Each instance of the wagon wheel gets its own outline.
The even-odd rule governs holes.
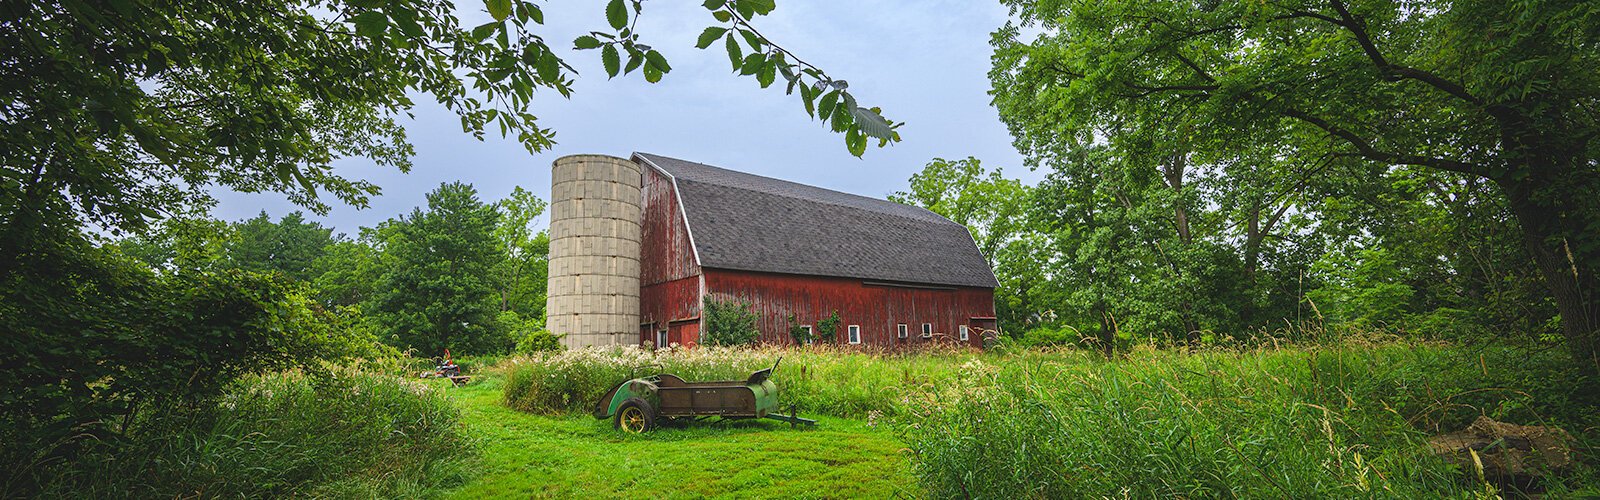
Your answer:
[[[614,427],[629,433],[642,433],[651,430],[655,427],[655,412],[648,402],[639,398],[629,398],[620,405],[614,420]]]

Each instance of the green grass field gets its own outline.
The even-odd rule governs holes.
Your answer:
[[[593,498],[627,496],[638,498],[833,498],[844,497],[875,498],[922,497],[900,443],[891,431],[855,420],[821,417],[816,429],[794,429],[777,421],[701,422],[679,427],[664,427],[645,435],[628,435],[612,429],[611,423],[582,415],[536,415],[509,409],[501,403],[502,378],[491,373],[451,392],[459,406],[467,433],[477,441],[476,478],[445,495],[453,498]]]

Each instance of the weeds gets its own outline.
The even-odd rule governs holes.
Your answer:
[[[151,416],[138,420],[119,443],[103,443],[74,460],[41,471],[39,496],[80,498],[237,497],[322,496],[353,497],[409,497],[459,482],[465,475],[459,458],[470,450],[458,428],[459,412],[441,391],[415,381],[337,368],[334,372],[313,376],[299,370],[245,378],[233,384],[214,407],[144,412]]]
[[[937,497],[1062,498],[1115,496],[1250,497],[1473,497],[1493,489],[1427,454],[1424,442],[1432,432],[1457,429],[1479,414],[1517,422],[1557,425],[1585,434],[1598,427],[1595,396],[1583,390],[1594,385],[1563,365],[1558,352],[1547,355],[1504,349],[1488,352],[1371,337],[1290,347],[1270,337],[1266,340],[1191,353],[1138,345],[1112,362],[1083,350],[1016,350],[1006,353],[945,350],[911,353],[865,352],[824,347],[808,349],[588,349],[513,358],[498,366],[507,373],[503,401],[512,408],[541,413],[585,411],[612,385],[631,377],[669,371],[690,380],[739,379],[784,357],[776,377],[783,405],[797,404],[802,412],[867,419],[903,434],[914,470],[930,493]],[[1552,482],[1552,491],[1581,492],[1594,473],[1591,463],[1569,478]]]

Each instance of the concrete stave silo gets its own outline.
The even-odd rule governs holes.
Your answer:
[[[567,335],[561,341],[568,347],[625,344],[637,342],[639,323],[641,204],[641,172],[638,164],[625,159],[602,155],[573,155],[557,159],[552,167],[549,280],[547,298],[547,329],[554,333]]]

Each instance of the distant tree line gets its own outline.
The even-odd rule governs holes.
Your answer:
[[[508,352],[519,344],[551,346],[543,327],[549,243],[547,233],[535,230],[535,221],[544,211],[547,203],[519,187],[500,202],[484,203],[470,184],[445,183],[427,195],[427,204],[348,237],[307,219],[298,210],[273,221],[264,211],[256,217],[232,223],[201,217],[165,219],[154,232],[115,241],[111,246],[163,273],[237,271],[268,274],[279,280],[302,285],[320,306],[340,312],[379,341],[399,349],[415,349],[420,355],[435,356],[447,348],[459,354],[488,354]]]
[[[1151,164],[1090,148],[1075,161],[1058,163],[1041,183],[1029,186],[982,166],[977,159],[934,160],[891,200],[922,206],[969,227],[1000,281],[995,300],[1002,330],[1019,342],[1085,345],[1105,349],[1151,339],[1170,344],[1200,344],[1267,334],[1293,338],[1328,329],[1355,329],[1448,338],[1493,338],[1548,343],[1561,341],[1556,307],[1522,246],[1520,232],[1503,198],[1489,185],[1460,175],[1411,168],[1301,172],[1317,159],[1263,159],[1259,166]]]

